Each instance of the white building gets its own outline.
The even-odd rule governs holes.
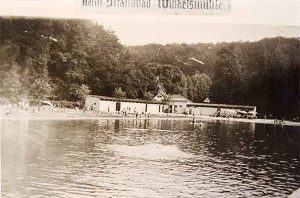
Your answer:
[[[131,114],[129,113],[149,114],[147,113],[154,114],[159,114],[164,112],[166,108],[166,103],[164,102],[151,101],[132,99],[120,99],[112,97],[100,96],[93,95],[89,95],[86,97],[85,104],[86,108],[89,110],[97,111],[107,113],[125,112]]]
[[[186,112],[187,108],[187,103],[192,102],[183,96],[181,95],[172,95],[168,97],[167,102],[169,113],[174,113],[179,114],[188,113]]]
[[[186,114],[200,116],[207,116],[220,113],[224,113],[230,115],[239,112],[245,112],[243,113],[251,112],[256,115],[256,106],[234,105],[221,104],[203,103],[194,103],[181,95],[173,95],[169,96],[165,102],[159,101],[152,101],[132,99],[119,99],[111,97],[91,95],[87,95],[85,102],[85,105],[88,110],[96,111],[106,113],[112,113],[121,112],[131,114],[137,113],[142,114],[160,114],[164,113],[181,114]]]
[[[186,104],[188,111],[188,113],[192,115],[199,115],[208,116],[213,114],[219,111],[220,112],[226,112],[230,115],[232,111],[243,111],[248,112],[250,111],[256,113],[256,108],[255,106],[237,105],[218,104],[205,103],[188,103]]]

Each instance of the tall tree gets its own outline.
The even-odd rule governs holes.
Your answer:
[[[1,70],[5,72],[1,74],[1,80],[0,95],[10,100],[11,102],[16,103],[20,99],[21,95],[21,87],[19,71],[19,66],[15,64],[17,63],[12,63],[10,64],[6,62],[7,63],[2,64],[1,66]]]
[[[193,101],[196,102],[203,102],[209,95],[210,85],[211,87],[212,82],[210,77],[206,74],[205,73],[201,74],[199,72],[195,72],[197,73],[191,77],[189,81],[188,97]]]
[[[239,47],[234,44],[223,48],[217,53],[218,57],[214,71],[213,81],[211,89],[210,96],[213,102],[220,102],[230,104],[237,104],[241,102],[240,97],[240,91],[242,64],[241,57],[240,52],[241,54]]]
[[[114,97],[119,99],[126,98],[126,93],[121,89],[123,88],[118,87],[120,88],[116,88],[113,93],[113,95]]]

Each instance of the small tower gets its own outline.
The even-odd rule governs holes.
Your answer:
[[[168,97],[168,93],[167,95],[166,90],[159,81],[159,77],[158,76],[156,80],[157,84],[157,89],[158,89],[157,93],[154,97],[153,100],[161,102],[162,101],[167,99]]]

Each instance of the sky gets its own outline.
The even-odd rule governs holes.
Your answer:
[[[184,15],[136,14],[104,14],[88,13],[81,9],[79,5],[82,0],[0,0],[0,16],[23,16],[44,17],[67,18],[79,18],[90,19],[103,25],[105,29],[114,31],[124,45],[137,45],[151,43],[159,43],[163,44],[172,43],[198,43],[200,42],[211,43],[237,41],[255,41],[267,37],[274,37],[278,36],[291,37],[300,37],[300,0],[232,0],[232,9],[229,15],[222,16]]]

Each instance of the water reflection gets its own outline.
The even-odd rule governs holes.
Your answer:
[[[2,166],[2,197],[172,197],[264,197],[284,197],[299,187],[300,179],[300,135],[297,127],[289,127],[225,121],[205,121],[201,126],[189,125],[189,121],[169,120],[106,120],[66,120],[62,121],[30,120],[1,120]]]

